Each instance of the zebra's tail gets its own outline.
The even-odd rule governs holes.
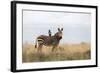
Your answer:
[[[37,40],[36,38],[35,47],[36,49],[37,47]]]

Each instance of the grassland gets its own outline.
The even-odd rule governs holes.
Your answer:
[[[43,46],[42,51],[43,52],[39,53],[37,52],[37,48],[35,48],[33,44],[29,43],[25,43],[23,46],[22,53],[22,59],[23,63],[35,62],[39,62],[52,61],[57,61],[72,60],[82,60],[91,59],[91,48],[89,43],[85,43],[83,42],[84,43],[74,44],[63,44],[58,46],[61,46],[54,49],[57,49],[53,52],[51,51],[52,49],[52,47],[49,47]]]

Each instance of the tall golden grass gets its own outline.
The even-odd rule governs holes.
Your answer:
[[[88,43],[87,43],[81,42],[83,43],[75,44],[64,44],[60,45],[60,47],[55,48],[55,51],[54,52],[50,51],[52,50],[52,47],[49,47],[43,46],[42,51],[40,54],[37,50],[38,49],[34,47],[34,45],[30,43],[29,45],[29,43],[23,44],[22,55],[22,61],[23,63],[34,62],[38,62],[53,61],[57,61],[72,60],[82,60],[91,59],[91,47],[89,46],[92,46]]]

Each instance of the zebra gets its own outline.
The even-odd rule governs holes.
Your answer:
[[[59,29],[61,28],[58,28],[58,32],[53,35],[52,37],[50,29],[48,33],[49,35],[50,36],[45,35],[41,35],[37,37],[35,45],[35,48],[38,48],[38,51],[40,51],[41,53],[43,45],[46,46],[52,46],[52,53],[54,51],[57,46],[58,46],[60,41],[62,38],[62,34],[63,28]],[[38,47],[37,46],[38,43]]]

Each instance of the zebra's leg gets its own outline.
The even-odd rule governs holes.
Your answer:
[[[54,51],[57,46],[55,44],[52,48],[52,52],[54,52]]]
[[[38,49],[38,53],[41,53],[42,51],[42,46],[44,45],[40,44],[39,43]]]

